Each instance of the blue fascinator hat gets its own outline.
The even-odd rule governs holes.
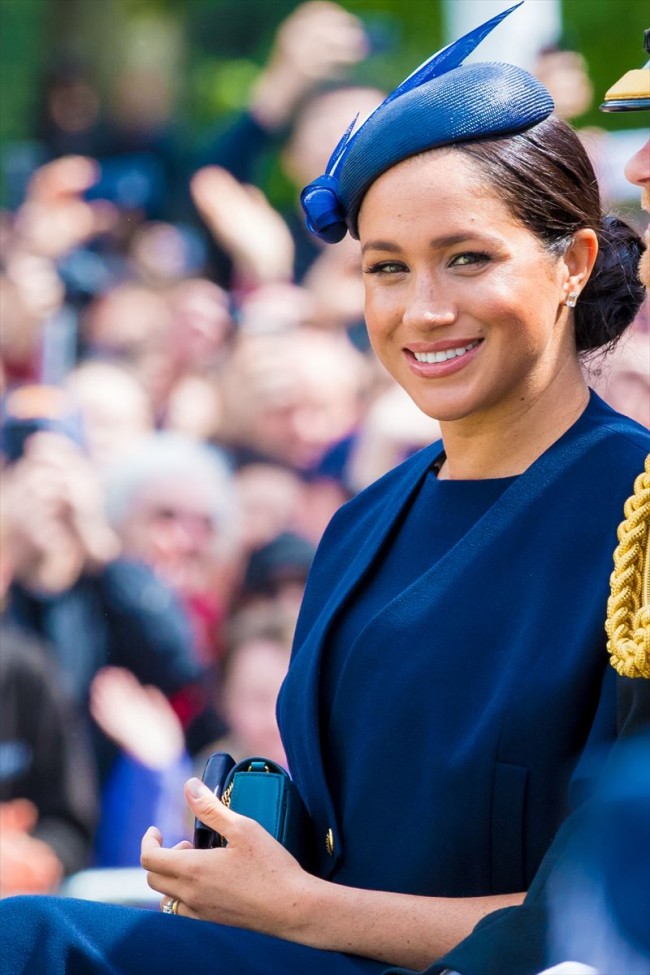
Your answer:
[[[430,57],[403,82],[357,127],[354,119],[332,153],[325,172],[302,190],[301,201],[309,231],[326,243],[337,243],[349,232],[358,239],[357,219],[363,198],[372,183],[384,172],[399,162],[426,150],[451,144],[517,133],[530,128],[547,118],[555,107],[546,88],[528,72],[511,64],[486,62],[463,65],[463,61],[500,22],[521,5],[520,1]]]

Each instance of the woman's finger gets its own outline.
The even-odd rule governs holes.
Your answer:
[[[194,849],[193,845],[190,841],[186,840],[181,840],[170,849],[177,850],[185,850]]]
[[[175,877],[179,875],[181,865],[178,860],[179,853],[183,852],[185,848],[178,846],[172,849],[165,849],[162,845],[163,838],[157,827],[153,826],[148,828],[142,839],[140,861],[142,867],[147,871],[169,877]]]
[[[164,896],[161,901],[160,909],[165,913],[195,919],[200,919],[200,916],[182,901],[171,896]],[[168,909],[173,906],[173,910]],[[175,900],[178,902],[174,905]]]
[[[156,826],[150,826],[145,832],[141,841],[141,853],[155,849],[160,849],[162,846],[162,835]]]
[[[145,832],[141,841],[141,856],[154,850],[162,848],[163,837],[157,827],[151,825]]]
[[[192,778],[185,784],[185,792],[188,803],[198,819],[203,823],[228,838],[234,828],[246,818],[230,810],[197,778]]]
[[[149,871],[146,875],[146,882],[151,889],[163,895],[169,899],[174,895],[171,887],[174,884],[174,880],[155,872]]]

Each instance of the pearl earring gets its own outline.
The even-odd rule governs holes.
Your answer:
[[[568,295],[565,300],[565,305],[570,308],[574,308],[576,306],[577,300],[579,296],[579,292],[575,291],[571,291]]]

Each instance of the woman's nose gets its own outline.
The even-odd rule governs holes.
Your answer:
[[[456,314],[452,303],[432,281],[415,282],[407,302],[403,316],[403,323],[409,326],[422,329],[429,329],[452,324],[455,320]]]

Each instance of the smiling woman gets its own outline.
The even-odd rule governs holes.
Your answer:
[[[454,462],[453,476],[495,476],[521,473],[534,458],[528,452],[519,458],[494,449],[494,437],[502,436],[498,425],[506,422],[512,435],[519,419],[529,428],[535,423],[533,413],[548,419],[547,445],[557,438],[557,424],[571,423],[585,407],[588,393],[580,378],[571,313],[563,302],[570,292],[582,289],[597,255],[597,237],[592,229],[580,229],[558,258],[515,217],[469,155],[441,148],[402,162],[380,176],[367,192],[360,211],[359,228],[364,250],[366,282],[366,317],[371,341],[381,361],[424,411],[441,422],[449,466],[452,462],[453,442],[463,436],[462,454]],[[465,442],[487,426],[493,431],[489,441],[482,439],[482,456],[471,457]],[[558,404],[551,420],[548,403]],[[537,437],[532,450],[540,450]]]
[[[165,907],[160,915],[53,900],[6,904],[5,973],[28,972],[36,942],[42,968],[55,975],[65,971],[65,958],[84,959],[78,971],[193,973],[361,975],[430,966],[430,975],[444,972],[453,946],[472,941],[478,921],[507,907],[516,919],[505,957],[479,959],[475,972],[530,975],[548,962],[543,921],[527,926],[522,900],[572,803],[616,737],[615,701],[603,627],[619,511],[650,447],[649,432],[613,412],[586,387],[579,367],[578,350],[601,346],[622,332],[640,304],[641,290],[633,284],[641,244],[624,224],[603,222],[591,167],[570,128],[550,117],[553,101],[536,79],[511,65],[462,62],[509,10],[431,58],[392,93],[360,127],[347,129],[323,174],[302,192],[309,228],[326,243],[340,241],[348,231],[362,242],[368,328],[378,357],[423,411],[440,420],[442,438],[385,475],[336,512],[312,565],[277,710],[291,774],[309,812],[313,829],[313,873],[307,873],[258,823],[233,813],[193,779],[186,787],[188,804],[201,821],[227,837],[228,847],[212,850],[166,849],[155,827],[143,839],[142,862]]]
[[[442,421],[447,461],[442,476],[482,477],[522,472],[583,410],[589,397],[576,353],[613,345],[627,326],[643,296],[643,287],[632,272],[641,250],[635,232],[614,217],[602,215],[596,179],[587,155],[571,127],[552,117],[521,133],[495,139],[446,145],[408,157],[380,175],[363,196],[355,222],[365,260],[367,320],[371,341],[380,359],[426,414]],[[505,445],[498,442],[505,422],[509,434]],[[487,421],[491,435],[477,438]]]

